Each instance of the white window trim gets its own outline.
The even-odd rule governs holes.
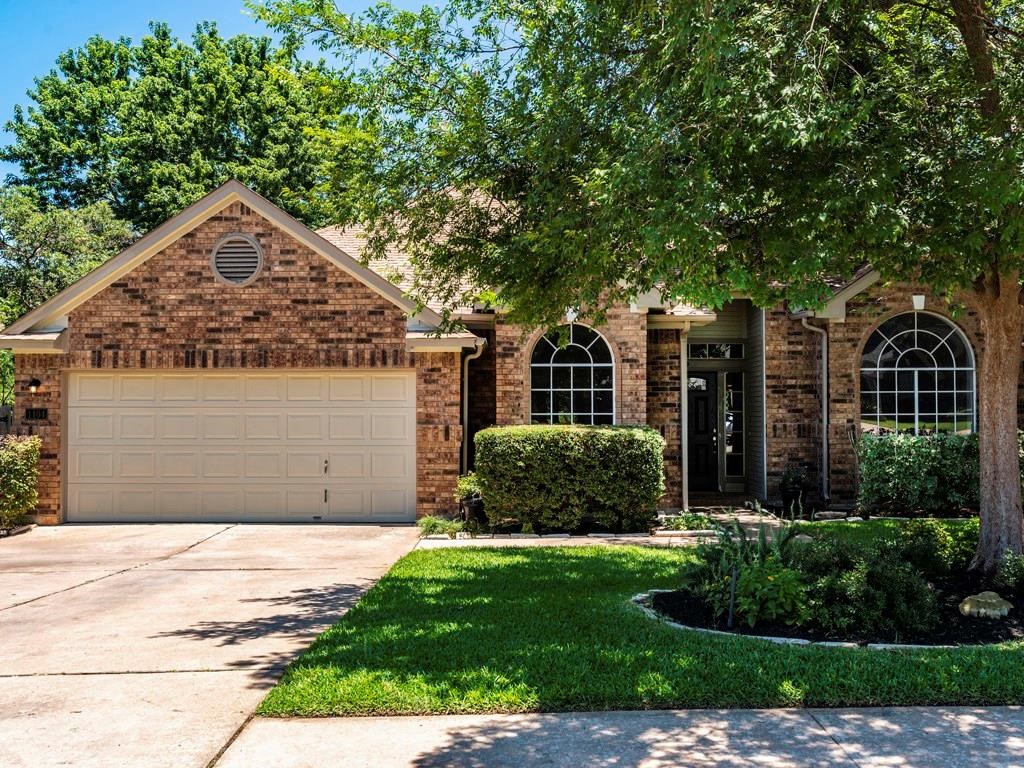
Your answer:
[[[894,340],[907,333],[925,333],[939,340],[935,347],[946,345],[954,366],[934,366],[927,368],[899,368],[899,360],[910,351],[918,350],[927,354],[935,362],[934,354],[917,346],[899,353],[895,365],[883,367],[877,366],[859,367],[859,374],[868,373],[878,375],[882,373],[892,373],[895,378],[892,391],[879,388],[876,377],[876,389],[870,393],[875,399],[875,413],[870,421],[866,420],[863,406],[865,393],[860,390],[859,419],[861,424],[871,423],[880,433],[882,428],[881,416],[896,416],[897,432],[900,422],[899,395],[913,395],[914,401],[913,422],[913,434],[920,434],[921,424],[919,373],[923,371],[935,373],[953,373],[953,389],[938,389],[938,378],[935,389],[927,392],[937,395],[949,394],[953,396],[953,413],[939,412],[936,401],[936,411],[922,415],[934,415],[937,423],[940,416],[953,415],[953,433],[959,433],[959,414],[956,410],[958,395],[970,393],[971,397],[971,418],[969,429],[972,434],[977,431],[977,406],[978,386],[975,353],[969,340],[960,328],[949,319],[937,313],[921,310],[911,312],[895,314],[884,321],[870,334],[878,333],[886,340],[879,346],[883,350],[888,346],[895,347]],[[950,329],[942,338],[930,331],[919,329],[917,317],[929,315],[938,319]],[[883,327],[893,320],[908,314],[914,315],[914,327],[891,336],[883,331]],[[954,335],[958,336],[967,351],[969,365],[959,366],[947,342]],[[900,390],[898,385],[899,373],[912,373],[914,382],[913,390]],[[970,390],[957,388],[956,375],[959,371],[972,373]],[[883,394],[895,396],[895,410],[891,413],[882,413],[881,398]],[[862,348],[861,359],[865,355]]]
[[[534,368],[543,368],[552,372],[552,385],[554,368],[570,368],[588,365],[587,363],[534,363],[533,359],[539,345],[543,342],[551,343],[547,338],[550,332],[541,334],[529,351],[528,376],[528,423],[533,424],[535,415],[543,415],[549,418],[548,424],[555,424],[554,396],[554,392],[590,392],[592,410],[587,414],[579,414],[590,416],[592,425],[596,416],[611,416],[611,424],[616,424],[617,404],[617,383],[616,360],[614,350],[608,339],[596,329],[583,323],[573,322],[552,330],[556,331],[563,327],[579,326],[589,329],[597,336],[587,347],[570,342],[569,346],[576,346],[585,350],[590,358],[591,384],[593,384],[593,369],[597,367],[610,367],[612,377],[610,390],[606,388],[580,388],[572,387],[568,389],[551,387],[534,389],[532,376]],[[610,392],[611,396],[611,413],[605,411],[597,412],[593,410],[593,397],[595,392]],[[551,397],[548,414],[542,414],[533,410],[533,395],[535,391],[548,393]],[[595,363],[589,349],[600,340],[608,350],[610,363]],[[575,423],[576,412],[573,407],[570,411],[571,423]],[[552,358],[559,348],[554,347]]]

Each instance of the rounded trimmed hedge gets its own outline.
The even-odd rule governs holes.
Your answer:
[[[27,515],[36,505],[38,498],[37,486],[38,482],[41,441],[38,436],[28,437],[9,437],[0,437],[0,528],[6,529],[16,527],[25,521]]]
[[[578,529],[588,515],[597,524],[616,532],[644,530],[654,517],[657,504],[665,491],[663,465],[664,440],[659,433],[646,427],[557,425],[486,428],[475,435],[476,456],[475,467],[490,524],[499,525],[515,519],[537,531],[570,531]]]

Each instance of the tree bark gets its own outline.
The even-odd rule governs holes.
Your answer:
[[[1021,481],[1017,431],[1018,389],[1022,358],[1022,331],[1024,327],[1024,310],[1021,306],[1019,274],[1013,273],[990,277],[975,291],[970,303],[978,313],[984,344],[979,362],[977,388],[979,404],[978,426],[980,457],[980,540],[971,568],[991,573],[1008,550],[1018,555],[1024,551],[1024,516],[1022,512]]]

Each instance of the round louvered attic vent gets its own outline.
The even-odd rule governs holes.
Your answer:
[[[257,277],[263,265],[263,254],[258,242],[251,236],[239,232],[222,238],[213,249],[212,262],[215,273],[224,282],[238,286],[247,285]]]

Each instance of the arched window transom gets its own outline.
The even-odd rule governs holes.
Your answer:
[[[611,350],[604,338],[591,328],[577,323],[554,331],[539,339],[533,350],[531,360],[531,423],[540,424],[612,424],[614,419],[614,368]]]
[[[976,410],[975,364],[973,350],[961,331],[951,322],[939,316],[924,312],[909,312],[890,318],[873,333],[866,344],[861,360],[861,425],[863,431],[878,434],[897,432],[925,435],[939,433],[969,433],[975,430]]]

